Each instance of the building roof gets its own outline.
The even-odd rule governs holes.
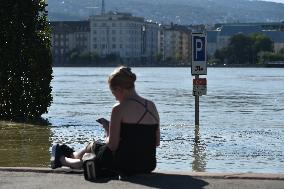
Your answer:
[[[176,31],[181,31],[186,33],[190,33],[192,31],[187,27],[182,25],[172,24],[170,25],[161,25],[161,27],[163,30]]]
[[[215,28],[219,28],[223,26],[229,26],[244,25],[248,26],[255,25],[261,26],[263,29],[271,27],[278,28],[280,28],[284,26],[284,21],[279,21],[281,22],[262,22],[246,23],[218,23],[214,25]]]
[[[223,36],[232,36],[240,33],[245,35],[249,35],[253,33],[261,33],[262,29],[261,30],[261,26],[255,25],[224,25],[219,29],[220,31],[220,35]]]
[[[64,32],[68,33],[73,32],[89,32],[90,30],[90,24],[88,20],[84,21],[54,21],[50,22],[51,30],[52,28],[53,33]]]
[[[130,13],[114,12],[108,12],[108,13],[101,15],[97,15],[91,16],[91,19],[98,21],[97,20],[103,21],[108,20],[125,20],[129,21],[144,22],[144,18],[142,17],[138,17],[134,16]]]

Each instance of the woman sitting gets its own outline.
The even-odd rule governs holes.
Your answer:
[[[96,171],[98,175],[108,172],[122,173],[128,175],[142,173],[149,173],[155,169],[156,165],[156,148],[160,143],[160,138],[159,115],[155,105],[152,101],[146,99],[138,95],[135,88],[136,75],[132,72],[130,68],[124,67],[119,67],[112,72],[108,79],[109,88],[118,102],[112,109],[110,122],[101,118],[100,121],[105,129],[106,133],[106,139],[105,143],[90,143],[84,148],[78,152],[73,152],[72,149],[65,145],[54,145],[52,149],[52,168],[67,166],[73,168],[82,168],[83,163],[82,158],[85,153],[93,152],[96,154],[95,161]]]

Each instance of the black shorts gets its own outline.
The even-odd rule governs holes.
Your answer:
[[[95,159],[96,173],[98,177],[102,178],[111,177],[115,177],[119,175],[119,174],[114,165],[114,157],[112,152],[105,143],[100,142],[96,142],[95,151],[96,156]]]

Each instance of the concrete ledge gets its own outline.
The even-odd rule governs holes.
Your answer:
[[[185,175],[195,177],[209,178],[222,179],[247,179],[264,180],[284,180],[284,174],[279,174],[261,173],[217,173],[199,172],[166,172],[168,173],[181,175]]]
[[[52,173],[63,174],[67,173],[82,174],[83,172],[83,170],[72,169],[65,167],[67,168],[62,167],[64,168],[53,169],[49,168],[33,167],[0,167],[0,171],[13,172],[25,172],[42,173]]]
[[[219,173],[197,172],[185,172],[181,171],[177,172],[178,171],[168,171],[162,172],[160,171],[156,171],[153,173],[164,174],[179,175],[195,177],[203,178],[222,179],[242,179],[263,180],[284,180],[284,174],[279,174],[259,173]],[[0,171],[7,172],[26,172],[41,173],[45,173],[66,174],[82,174],[84,170],[79,170],[67,168],[62,167],[64,168],[53,169],[49,168],[31,167],[0,167]]]

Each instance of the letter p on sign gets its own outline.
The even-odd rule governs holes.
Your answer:
[[[195,52],[196,50],[195,55],[195,60],[198,60],[199,56],[198,57],[198,53],[202,52],[203,42],[200,38],[196,38],[195,42],[196,44],[195,45],[196,49]]]

